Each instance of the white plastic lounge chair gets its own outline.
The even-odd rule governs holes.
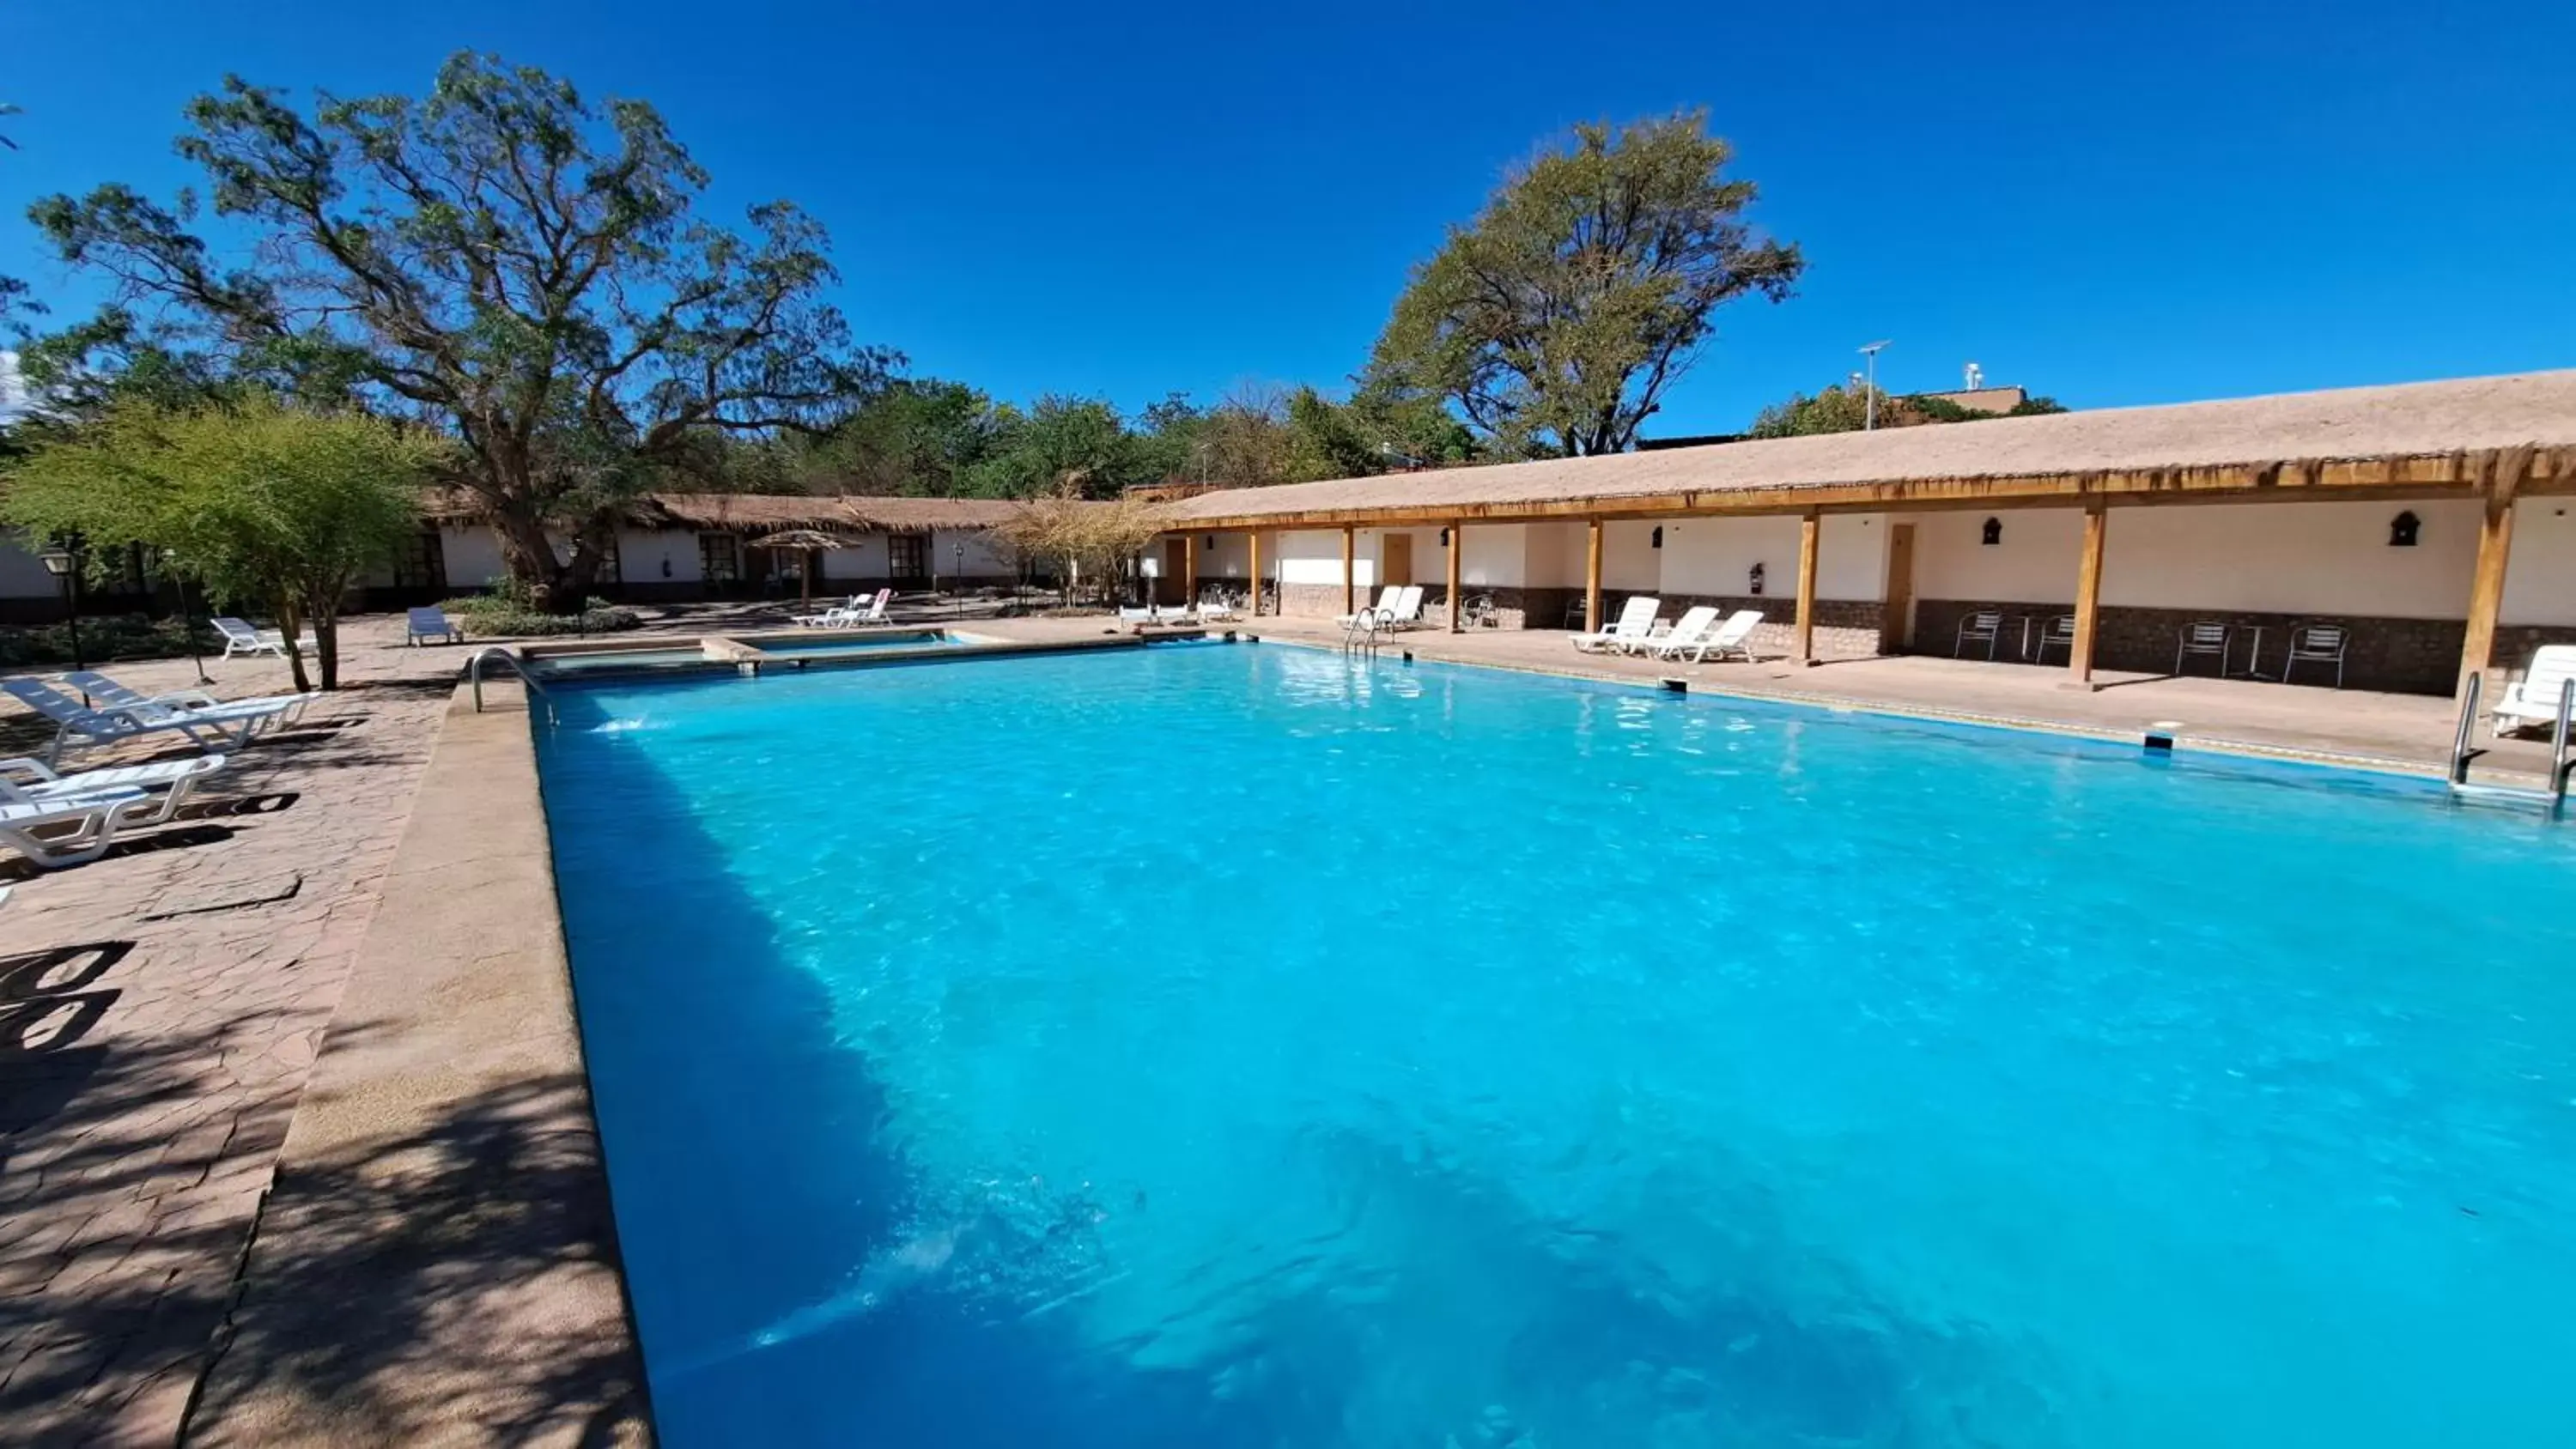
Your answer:
[[[429,639],[452,644],[464,642],[462,628],[447,616],[439,606],[410,607],[407,611],[407,644],[415,645]]]
[[[310,692],[224,701],[201,689],[187,689],[149,697],[96,671],[77,671],[64,674],[65,681],[106,706],[131,709],[172,711],[208,721],[246,716],[284,727],[299,722],[315,694]]]
[[[1650,638],[1660,605],[1659,598],[1648,596],[1631,596],[1626,601],[1616,622],[1610,630],[1580,633],[1570,636],[1574,647],[1583,652],[1623,651]]]
[[[1712,657],[1722,660],[1730,654],[1740,655],[1748,664],[1755,661],[1749,645],[1751,635],[1764,619],[1764,611],[1757,609],[1745,609],[1730,615],[1710,633],[1698,656],[1701,661]]]
[[[259,630],[243,619],[227,616],[212,618],[211,623],[226,641],[225,657],[266,653],[284,657],[284,634],[278,630]],[[315,640],[307,633],[300,636],[297,642],[299,652],[315,648]]]
[[[0,799],[0,844],[14,848],[41,869],[54,869],[83,863],[103,854],[113,841],[127,807],[144,801],[143,791],[130,789],[45,801]],[[60,833],[38,834],[64,826],[73,827]]]
[[[1402,586],[1390,584],[1382,587],[1376,601],[1359,609],[1355,614],[1335,616],[1335,624],[1347,630],[1360,623],[1390,615],[1402,593]]]
[[[1120,606],[1116,611],[1120,622],[1145,624],[1153,622],[1156,613],[1151,606],[1139,607]]]
[[[1632,650],[1668,662],[1689,653],[1695,663],[1704,657],[1712,632],[1718,621],[1719,611],[1715,606],[1694,606],[1686,611],[1669,632],[1648,638]]]
[[[1236,616],[1232,605],[1220,600],[1202,600],[1194,607],[1202,620],[1230,619]]]
[[[854,608],[843,627],[861,627],[889,623],[887,612],[894,592],[891,588],[881,588],[864,609]]]
[[[848,621],[858,616],[864,608],[863,596],[852,595],[845,603],[831,606],[813,614],[793,616],[789,622],[800,627],[838,628],[846,626]]]
[[[155,761],[62,775],[41,761],[25,758],[0,759],[0,800],[24,803],[58,803],[104,796],[126,797],[140,795],[120,810],[121,825],[153,825],[170,821],[198,781],[226,765],[226,757],[210,754],[182,760]]]
[[[1425,590],[1423,586],[1409,585],[1402,588],[1392,606],[1382,613],[1379,627],[1392,630],[1417,628],[1423,623],[1422,606]]]
[[[2514,729],[2555,726],[2562,686],[2576,675],[2576,645],[2550,645],[2537,648],[2521,679],[2510,682],[2492,710],[2492,732],[2501,734]]]
[[[46,755],[48,763],[58,764],[66,744],[98,745],[158,732],[183,734],[203,748],[222,751],[245,743],[254,729],[268,716],[245,714],[210,720],[158,706],[86,708],[75,698],[30,676],[0,680],[0,688],[57,724],[56,736]]]
[[[1185,602],[1180,604],[1154,606],[1155,615],[1159,622],[1169,625],[1185,625],[1197,622],[1194,605]]]

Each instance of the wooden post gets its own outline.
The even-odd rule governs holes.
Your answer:
[[[1813,645],[1816,580],[1820,551],[1821,519],[1818,511],[1811,508],[1804,513],[1801,520],[1793,652],[1799,663],[1810,665],[1817,663]]]
[[[1449,632],[1454,634],[1462,632],[1462,586],[1463,522],[1453,522],[1448,529],[1448,545],[1446,563],[1446,586],[1449,608]]]
[[[1196,554],[1196,533],[1183,533],[1183,603],[1185,607],[1195,607],[1198,599],[1198,562]]]
[[[1348,616],[1356,613],[1355,574],[1355,528],[1347,524],[1342,531],[1342,569],[1344,585],[1343,615]]]
[[[1599,518],[1588,520],[1588,535],[1585,622],[1585,630],[1597,632],[1605,628],[1601,621],[1602,603],[1603,525]]]
[[[1262,590],[1260,534],[1255,530],[1248,533],[1249,570],[1250,574],[1250,615],[1257,618],[1261,615]]]
[[[2486,489],[2460,669],[2455,684],[2455,699],[2464,697],[2471,679],[2492,666],[2493,645],[2509,562],[2515,497],[2530,460],[2529,449],[2518,449],[2502,458]]]
[[[2086,500],[2075,606],[2073,638],[2069,650],[2070,684],[2084,689],[2093,690],[2092,673],[2101,580],[2106,543],[2107,515],[2104,500],[2098,497]]]

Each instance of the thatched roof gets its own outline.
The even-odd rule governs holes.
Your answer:
[[[2116,478],[2124,491],[2278,488],[2320,483],[2387,486],[2471,486],[2502,464],[2562,490],[2576,481],[2576,371],[2553,372],[1970,422],[1220,491],[1171,503],[1164,515],[1177,526],[1332,523],[1399,517],[1527,517],[1863,504],[1893,507],[1978,497],[1981,484],[2018,480],[2071,495]],[[2532,460],[2511,458],[2525,448],[2539,450]]]

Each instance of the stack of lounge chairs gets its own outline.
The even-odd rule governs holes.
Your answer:
[[[1669,661],[1687,659],[1694,663],[1735,655],[1751,663],[1750,637],[1763,618],[1761,609],[1741,610],[1721,620],[1715,606],[1693,606],[1667,629],[1657,630],[1660,600],[1650,596],[1631,596],[1626,602],[1616,623],[1608,630],[1574,634],[1571,641],[1579,651],[1599,653],[1617,653]]]

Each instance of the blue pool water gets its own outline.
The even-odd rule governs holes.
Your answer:
[[[2576,1418],[2576,835],[2354,776],[1638,692],[1265,646],[1204,645],[1075,657],[562,690],[563,726],[541,734],[541,767],[622,1249],[667,1444],[1390,1446],[2380,1446],[2566,1444]]]

